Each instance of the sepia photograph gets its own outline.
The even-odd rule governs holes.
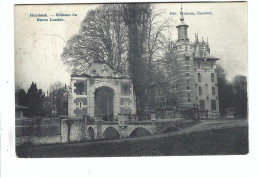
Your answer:
[[[55,158],[78,157],[113,157],[168,156],[237,155],[245,155],[249,154],[248,119],[248,24],[247,2],[166,2],[164,3],[123,3],[85,4],[47,4],[29,5],[15,4],[14,9],[14,42],[15,118],[8,118],[15,120],[15,150],[17,158]]]

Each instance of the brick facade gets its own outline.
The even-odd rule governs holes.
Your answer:
[[[71,89],[69,93],[69,97],[68,98],[69,102],[68,106],[69,116],[80,116],[87,115],[85,116],[95,117],[95,107],[97,107],[95,104],[95,96],[97,89],[104,87],[110,88],[113,92],[113,98],[111,100],[113,107],[113,115],[124,114],[135,114],[136,112],[135,98],[133,92],[133,87],[131,79],[128,77],[118,75],[120,74],[115,74],[106,64],[100,63],[93,63],[89,70],[88,74],[76,75],[71,75]]]
[[[220,59],[215,57],[210,54],[210,49],[208,41],[203,41],[205,40],[199,41],[198,38],[198,34],[195,34],[195,42],[190,42],[188,35],[187,30],[189,26],[184,22],[184,18],[181,11],[180,23],[177,27],[178,31],[178,40],[170,44],[169,50],[172,57],[173,74],[168,80],[169,83],[174,83],[174,92],[176,93],[177,105],[180,108],[191,108],[195,105],[199,106],[199,109],[205,111],[211,111],[217,114],[219,113],[218,91],[217,76],[215,68],[216,68],[216,61]]]

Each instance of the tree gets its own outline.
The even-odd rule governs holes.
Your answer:
[[[137,112],[141,116],[145,106],[145,102],[147,99],[147,94],[154,79],[152,76],[157,76],[157,72],[161,73],[160,68],[155,65],[155,60],[157,63],[160,55],[165,48],[166,41],[165,39],[164,32],[168,27],[168,20],[159,19],[163,12],[161,10],[155,9],[152,4],[142,4],[106,4],[88,12],[81,24],[80,30],[78,34],[69,39],[62,53],[62,59],[65,64],[70,67],[70,71],[77,73],[83,73],[87,72],[89,64],[101,61],[107,64],[116,72],[123,74],[129,74],[133,81],[134,92],[136,96]]]
[[[226,77],[226,73],[224,69],[224,68],[219,65],[217,65],[216,71],[217,75],[218,87],[218,91],[219,97],[218,95],[219,100],[219,104],[220,114],[223,116],[225,113],[225,109],[230,107],[234,107],[234,93],[233,88],[231,83],[227,81]]]
[[[48,93],[48,95],[45,99],[44,105],[47,111],[48,115],[67,115],[68,100],[67,93],[64,86],[61,82],[56,82],[50,86]]]
[[[70,67],[72,72],[86,72],[90,63],[101,61],[105,62],[115,71],[124,74],[127,72],[127,63],[126,59],[127,53],[127,37],[126,28],[123,21],[122,16],[120,9],[120,4],[109,4],[103,5],[94,10],[89,11],[83,21],[82,21],[79,33],[68,40],[67,44],[62,54],[62,58],[65,64]]]
[[[247,97],[247,79],[246,77],[241,75],[237,75],[233,80],[232,82],[234,93],[234,97],[235,103],[234,105],[236,109],[236,115],[240,117],[247,117],[247,108],[248,110],[247,102],[248,98]]]
[[[27,102],[26,106],[29,108],[26,112],[25,110],[25,115],[30,116],[40,116],[45,115],[46,111],[44,110],[43,103],[45,95],[43,91],[41,89],[37,89],[37,84],[33,82],[32,83],[29,89],[28,90],[26,97]]]
[[[129,43],[128,57],[129,69],[130,75],[133,81],[133,86],[136,96],[137,114],[140,116],[144,114],[146,94],[145,94],[147,83],[146,73],[147,67],[144,54],[145,54],[145,39],[147,39],[148,31],[148,20],[150,17],[150,4],[125,4],[122,6],[124,21],[128,29],[128,45]]]
[[[27,101],[26,92],[22,89],[18,89],[15,93],[15,98],[16,102],[15,103],[22,106],[26,106],[27,105]]]
[[[161,73],[161,72],[158,66],[162,60],[162,55],[166,52],[165,49],[167,49],[167,41],[166,36],[164,32],[172,26],[169,23],[169,18],[165,20],[165,19],[161,20],[161,15],[165,12],[161,9],[156,9],[154,5],[151,5],[150,10],[150,18],[146,19],[148,20],[148,33],[146,45],[147,51],[148,60],[147,65],[147,70],[146,74],[148,82],[147,81],[148,84],[147,89],[149,89],[153,79],[152,74],[153,71],[155,71],[159,70],[160,71],[154,73],[159,74]]]

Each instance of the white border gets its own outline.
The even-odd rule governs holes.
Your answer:
[[[245,156],[185,156],[163,157],[145,157],[111,158],[75,158],[43,159],[19,159],[15,157],[14,142],[14,106],[14,52],[13,48],[14,44],[13,25],[13,8],[14,4],[68,3],[111,2],[121,2],[119,1],[110,1],[104,0],[100,1],[94,0],[87,1],[79,0],[74,1],[70,0],[38,0],[37,2],[32,0],[6,0],[0,2],[1,24],[1,36],[0,40],[1,44],[0,63],[0,98],[1,138],[1,176],[4,178],[46,178],[50,177],[57,178],[78,178],[82,177],[95,178],[109,177],[118,178],[116,177],[133,178],[145,177],[154,178],[168,178],[172,177],[181,178],[249,178],[260,177],[259,165],[260,165],[259,153],[260,149],[260,135],[259,131],[260,121],[258,109],[259,103],[259,65],[259,53],[257,53],[259,46],[259,5],[259,1],[250,0],[248,4],[249,8],[249,91],[249,95],[250,153]]]

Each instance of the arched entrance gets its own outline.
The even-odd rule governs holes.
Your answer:
[[[94,129],[91,127],[90,126],[87,130],[87,136],[88,140],[94,140]]]
[[[113,118],[114,100],[114,91],[110,87],[104,86],[96,89],[95,94],[95,116],[101,116],[103,120],[110,120]]]

